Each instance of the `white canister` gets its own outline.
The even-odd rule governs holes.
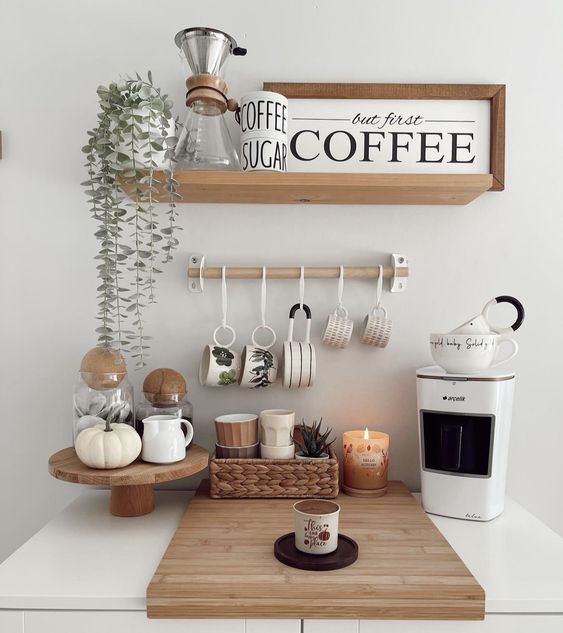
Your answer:
[[[237,114],[237,119],[241,128],[241,164],[243,171],[287,171],[288,141],[288,99],[280,94],[267,91],[256,91],[242,96]]]
[[[321,499],[308,499],[294,503],[295,539],[295,545],[298,550],[308,554],[327,554],[336,550],[338,546],[338,527],[340,507],[336,502]]]

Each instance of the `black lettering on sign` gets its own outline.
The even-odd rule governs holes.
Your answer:
[[[439,137],[440,140],[442,139],[442,133],[432,132],[419,132],[420,138],[420,159],[416,162],[423,163],[441,163],[445,157],[443,155],[438,158],[434,160],[427,158],[427,149],[434,149],[439,151],[440,145],[440,141],[436,145],[428,145],[427,141],[427,137],[431,135]]]
[[[451,155],[451,159],[448,163],[473,163],[476,157],[474,156],[467,160],[458,159],[458,150],[464,150],[471,151],[471,142],[469,141],[467,145],[458,145],[458,137],[463,136],[468,136],[472,141],[474,137],[473,133],[449,133],[452,138]]]
[[[363,157],[359,162],[374,162],[370,157],[370,148],[374,148],[381,152],[381,139],[385,137],[385,132],[362,131],[361,133],[364,137],[364,141],[363,148],[364,148]],[[378,135],[381,137],[378,142],[374,144],[370,143],[370,137],[373,135]]]
[[[307,158],[300,155],[297,150],[297,142],[299,138],[302,134],[309,133],[314,135],[320,141],[320,135],[318,130],[309,130],[305,129],[298,132],[291,138],[290,145],[290,150],[292,155],[297,159],[303,161],[312,161],[319,157],[320,152],[311,158]]]
[[[371,125],[375,125],[379,122],[381,117],[378,115],[363,116],[361,113],[357,113],[352,120],[352,124]]]
[[[397,158],[398,153],[398,149],[405,149],[409,152],[409,143],[408,141],[403,145],[398,144],[398,137],[401,135],[408,136],[412,141],[413,137],[413,133],[405,132],[390,132],[392,139],[392,158],[387,162],[402,162]]]
[[[344,162],[348,160],[355,154],[357,145],[354,136],[348,132],[343,130],[337,130],[327,135],[324,144],[324,151],[328,158],[336,162]],[[347,156],[343,158],[338,158],[334,157],[331,147],[331,142],[336,134],[343,134],[347,136],[350,143],[350,147],[349,152]]]

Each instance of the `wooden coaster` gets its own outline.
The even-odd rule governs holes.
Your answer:
[[[318,555],[304,553],[298,550],[295,546],[295,533],[292,532],[279,537],[274,544],[274,552],[276,559],[288,566],[309,571],[326,571],[340,569],[349,566],[357,560],[358,556],[358,546],[356,542],[348,536],[341,534],[338,535],[338,547],[333,553]]]
[[[387,487],[382,488],[373,490],[374,489],[359,489],[347,486],[344,484],[342,484],[342,491],[348,495],[358,497],[381,497],[387,493]]]

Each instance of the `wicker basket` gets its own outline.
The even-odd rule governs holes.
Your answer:
[[[221,459],[214,457],[210,459],[210,497],[215,498],[335,498],[339,492],[339,470],[338,461],[333,451],[329,450],[329,460],[298,459],[284,460],[258,459]]]

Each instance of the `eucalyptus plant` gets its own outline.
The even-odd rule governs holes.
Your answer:
[[[89,177],[83,184],[89,197],[91,214],[97,223],[96,237],[100,249],[96,256],[98,276],[98,341],[100,345],[130,352],[138,368],[146,365],[150,337],[146,335],[144,312],[147,305],[155,302],[155,278],[161,271],[160,264],[169,262],[177,245],[176,202],[179,198],[174,177],[174,147],[176,141],[171,110],[173,102],[154,85],[150,70],[146,81],[140,76],[98,87],[99,109],[96,126],[88,132],[88,143],[83,147]],[[165,191],[168,207],[162,219],[158,214],[155,199],[158,190]]]

